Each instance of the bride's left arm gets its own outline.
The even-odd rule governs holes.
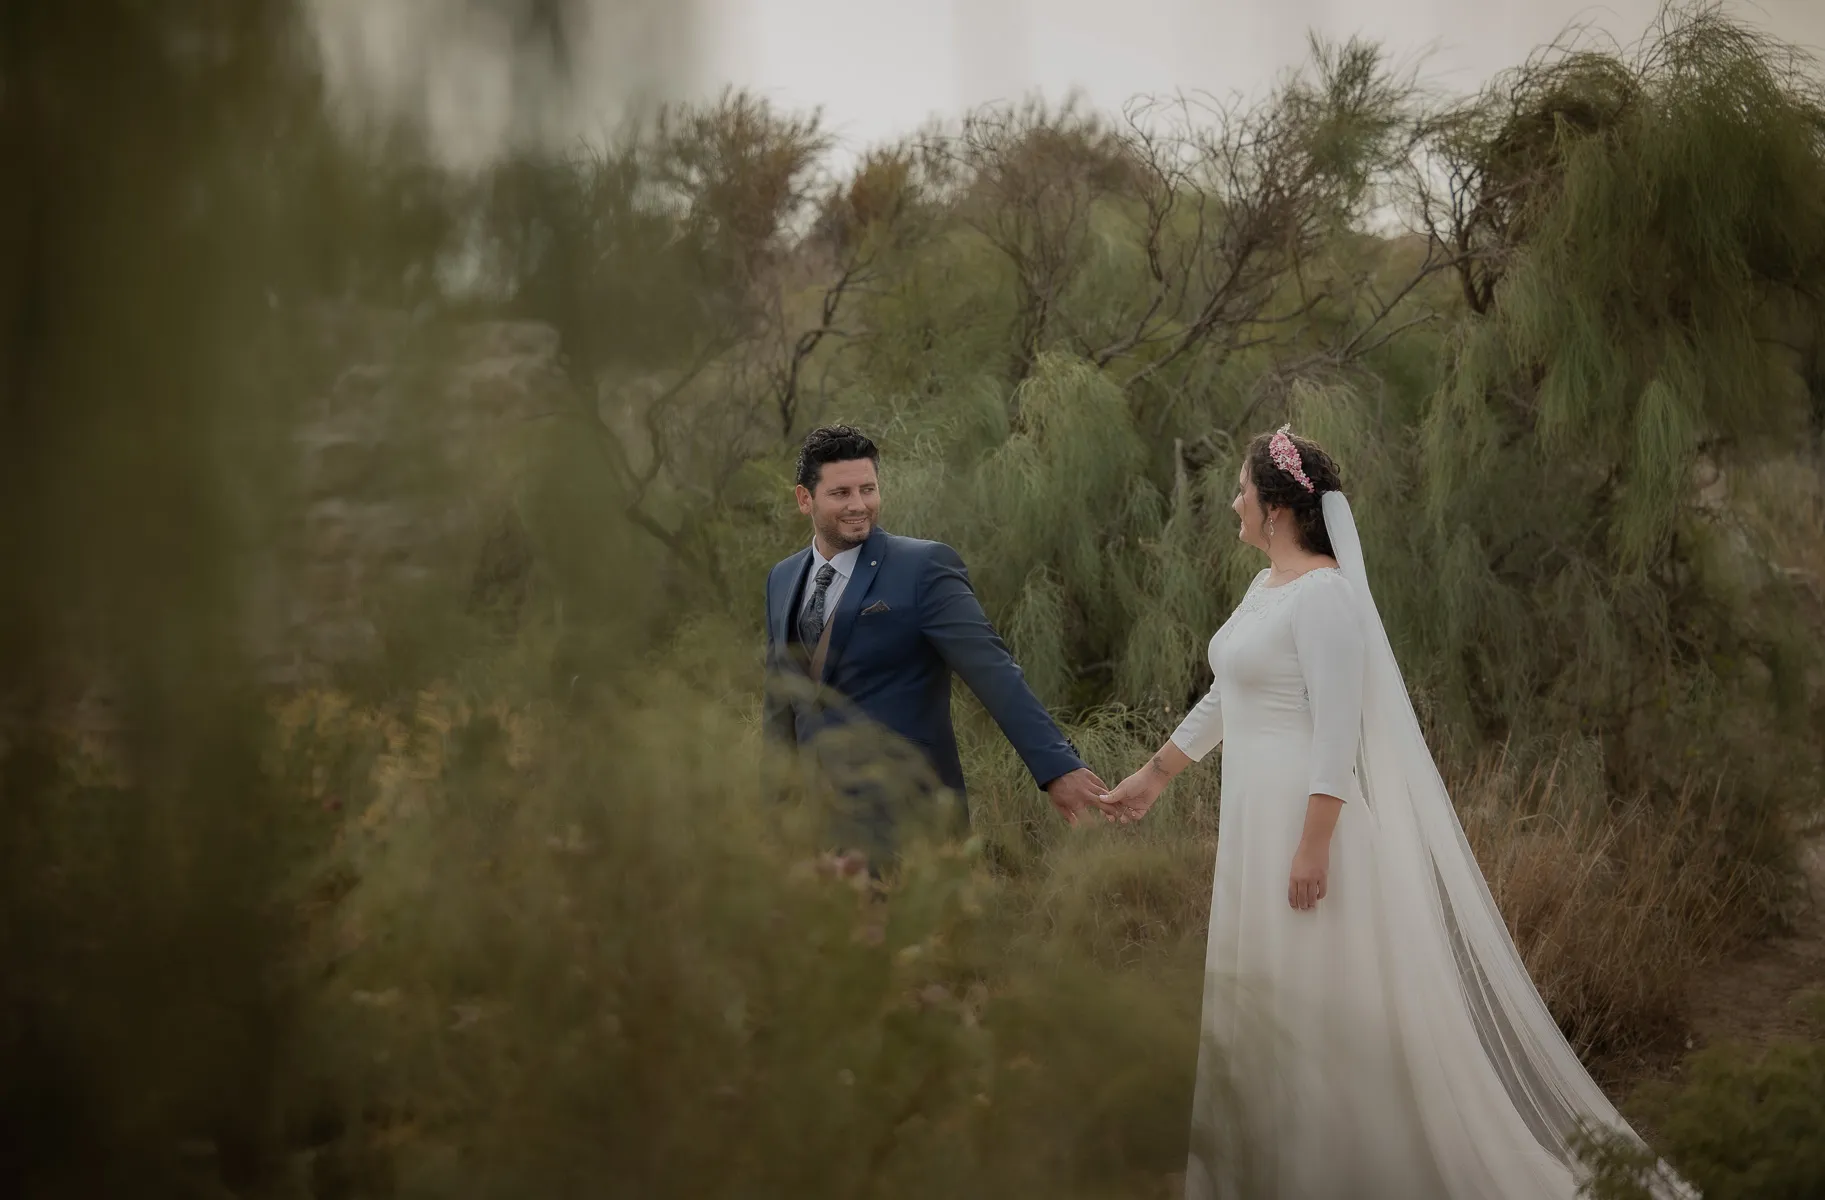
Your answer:
[[[1366,651],[1348,579],[1333,574],[1299,596],[1294,617],[1294,639],[1313,722],[1306,818],[1289,885],[1289,901],[1295,908],[1310,909],[1327,892],[1329,847],[1343,805],[1351,793],[1361,729]]]
[[[1108,820],[1126,824],[1143,818],[1171,780],[1196,761],[1178,746],[1176,733],[1150,757],[1147,763],[1127,777],[1111,792],[1096,801]]]

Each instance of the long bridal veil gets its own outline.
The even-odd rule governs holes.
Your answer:
[[[1582,1066],[1533,984],[1479,868],[1424,737],[1370,590],[1360,542],[1347,498],[1333,490],[1322,497],[1323,513],[1336,558],[1359,598],[1367,654],[1364,715],[1358,769],[1363,796],[1377,829],[1382,951],[1390,959],[1388,977],[1422,1121],[1432,1145],[1460,1147],[1438,1164],[1453,1196],[1522,1197],[1561,1192],[1563,1182],[1584,1177],[1574,1147],[1581,1130],[1636,1137]],[[1656,1197],[1692,1197],[1697,1194],[1662,1165],[1650,1187]]]

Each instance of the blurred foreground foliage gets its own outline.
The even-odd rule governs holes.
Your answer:
[[[313,1180],[378,1171],[406,1194],[590,1194],[607,1182],[646,1195],[886,1195],[1127,1194],[1152,1188],[1177,1165],[1195,1036],[1196,976],[1171,962],[1112,974],[1022,919],[977,862],[978,846],[925,841],[911,853],[887,906],[856,876],[829,862],[791,814],[758,801],[758,761],[748,723],[674,677],[644,682],[628,708],[575,720],[538,703],[505,706],[499,697],[427,690],[395,714],[360,713],[327,694],[299,695],[279,715],[281,774],[296,781],[304,802],[332,795],[349,745],[366,745],[364,804],[340,825],[331,861],[353,888],[324,897],[309,928],[307,961],[333,983],[300,1026],[320,1108],[300,1115],[345,1134],[309,1156]]]

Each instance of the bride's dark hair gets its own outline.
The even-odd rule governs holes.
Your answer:
[[[1313,487],[1309,491],[1293,474],[1276,464],[1270,452],[1275,434],[1263,432],[1250,442],[1245,455],[1245,463],[1263,508],[1280,507],[1292,512],[1297,540],[1307,552],[1329,556],[1334,554],[1322,511],[1322,494],[1343,489],[1335,461],[1317,443],[1289,433],[1288,437],[1298,452],[1301,468]]]

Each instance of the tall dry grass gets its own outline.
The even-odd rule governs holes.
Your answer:
[[[1690,782],[1670,807],[1639,799],[1617,808],[1608,801],[1590,755],[1568,746],[1550,758],[1527,765],[1499,752],[1485,758],[1457,785],[1465,831],[1537,987],[1567,1037],[1599,1074],[1625,1075],[1642,1057],[1675,1045],[1684,1029],[1684,991],[1693,973],[1749,933],[1755,920],[1757,882],[1750,866],[1727,852],[1725,829],[1733,817],[1715,790]]]

